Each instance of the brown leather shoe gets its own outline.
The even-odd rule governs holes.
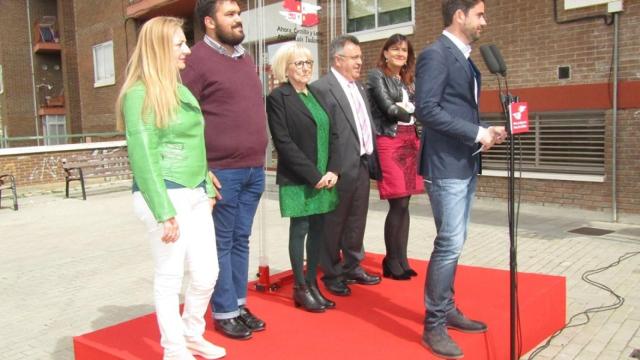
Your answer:
[[[448,313],[447,312],[446,319],[446,325],[448,328],[456,330],[467,333],[483,333],[487,331],[487,325],[483,322],[470,319],[465,316],[460,310],[456,308]]]
[[[422,337],[422,343],[430,352],[439,357],[446,359],[459,359],[464,356],[462,351],[456,343],[451,338],[448,334],[446,328],[443,326],[439,326],[433,329],[425,331]]]

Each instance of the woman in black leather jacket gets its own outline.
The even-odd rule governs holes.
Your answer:
[[[422,177],[417,174],[417,156],[419,149],[419,140],[413,114],[414,110],[414,87],[415,55],[412,45],[406,37],[400,34],[394,34],[386,41],[381,52],[376,68],[370,71],[368,77],[368,89],[373,118],[377,132],[376,142],[383,179],[378,181],[378,187],[381,199],[388,199],[390,207],[386,218],[384,233],[386,249],[386,255],[382,263],[384,276],[398,280],[406,280],[418,274],[408,266],[407,247],[409,231],[409,202],[411,195],[424,193],[424,185]]]

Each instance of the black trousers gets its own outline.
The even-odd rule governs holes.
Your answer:
[[[339,204],[335,210],[325,215],[325,234],[323,250],[321,260],[321,266],[324,271],[323,281],[328,282],[341,281],[346,274],[357,274],[363,272],[360,263],[364,257],[364,251],[363,242],[369,202],[370,184],[369,171],[366,157],[360,161],[357,177],[354,184],[338,184]]]

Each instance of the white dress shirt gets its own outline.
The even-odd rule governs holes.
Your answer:
[[[373,153],[373,138],[369,135],[370,140],[366,145],[364,140],[363,131],[368,131],[368,134],[372,134],[371,129],[371,125],[366,105],[359,91],[357,82],[347,80],[345,77],[332,67],[331,71],[338,81],[346,95],[350,105],[356,123],[356,127],[360,143],[360,155],[369,154]],[[358,121],[359,117],[356,110],[357,106],[354,101],[360,102],[360,106],[364,110],[363,114],[366,119],[364,129],[361,128]],[[351,90],[350,86],[355,86],[356,91]],[[353,94],[353,97],[350,95]]]

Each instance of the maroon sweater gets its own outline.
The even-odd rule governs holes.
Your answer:
[[[246,54],[237,60],[222,54],[201,41],[192,47],[192,54],[187,57],[187,66],[181,73],[182,80],[199,102],[205,119],[205,137],[208,163],[211,168],[240,168],[264,166],[265,154],[267,144],[266,119],[261,83],[256,73],[256,68],[250,56]]]

